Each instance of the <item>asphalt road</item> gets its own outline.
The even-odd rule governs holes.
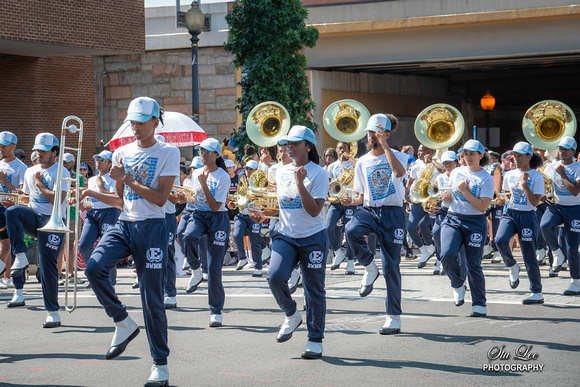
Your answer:
[[[298,329],[290,341],[278,344],[275,339],[278,329],[284,318],[269,291],[266,278],[251,278],[252,269],[237,271],[230,267],[224,268],[226,299],[223,328],[209,328],[206,284],[191,296],[184,293],[188,278],[178,278],[178,309],[168,310],[170,355],[169,360],[171,386],[296,385],[320,386],[387,385],[526,385],[572,386],[580,381],[580,296],[562,296],[569,282],[569,272],[563,272],[559,278],[547,278],[547,267],[542,267],[543,292],[546,300],[545,305],[525,306],[520,303],[527,293],[528,281],[523,269],[520,287],[515,290],[509,288],[506,268],[499,264],[484,263],[489,315],[485,318],[468,318],[471,310],[469,292],[464,307],[454,307],[448,277],[432,276],[432,265],[422,269],[416,269],[417,260],[401,263],[403,278],[403,301],[402,334],[383,337],[377,333],[385,319],[385,280],[377,280],[375,292],[363,300],[357,294],[362,272],[359,266],[356,276],[346,276],[343,269],[327,272],[327,315],[323,357],[319,360],[303,360],[300,356],[307,342],[305,324]],[[79,308],[71,314],[61,311],[62,327],[54,329],[42,329],[45,316],[39,284],[33,280],[26,287],[27,307],[10,309],[5,306],[11,297],[11,291],[0,290],[0,386],[140,386],[149,376],[151,361],[144,329],[122,356],[110,362],[104,358],[115,328],[90,290],[81,289],[78,300]],[[117,288],[132,317],[142,325],[139,291],[131,289],[133,271],[121,268]],[[303,306],[303,290],[294,293],[299,306]],[[500,371],[483,370],[491,365]],[[526,360],[514,359],[518,355]]]

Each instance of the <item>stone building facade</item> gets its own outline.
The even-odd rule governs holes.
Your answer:
[[[97,80],[103,75],[104,110],[103,115],[104,142],[108,142],[123,122],[129,104],[132,99],[141,96],[148,96],[157,100],[166,111],[175,111],[192,116],[192,86],[191,49],[171,49],[173,50],[149,51],[143,54],[119,55],[115,56],[95,57],[94,62],[95,76]],[[209,136],[222,139],[232,133],[237,124],[236,101],[236,71],[232,62],[233,57],[224,51],[222,47],[206,47],[200,49],[198,58],[200,115],[199,123]],[[95,82],[95,95],[100,95],[99,82]],[[96,114],[99,118],[101,107],[98,105]]]

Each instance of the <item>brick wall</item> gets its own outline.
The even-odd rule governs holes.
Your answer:
[[[1,0],[0,5],[0,39],[23,41],[100,49],[109,51],[120,50],[127,52],[141,52],[145,50],[145,39],[144,5],[143,0],[100,0],[96,1],[76,0],[60,0],[56,1],[36,0]]]
[[[29,165],[29,158],[35,137],[39,132],[51,132],[60,139],[60,130],[64,117],[74,114],[83,120],[84,127],[82,160],[92,165],[92,156],[96,148],[94,101],[94,74],[92,57],[40,58],[0,55],[0,84],[2,88],[0,95],[0,131],[11,131],[18,136],[18,147],[26,152]],[[66,144],[76,147],[78,136],[72,134]]]
[[[104,70],[108,73],[104,80],[105,91],[104,118],[104,142],[109,141],[116,131],[121,126],[126,115],[126,111],[131,99],[141,96],[148,96],[157,100],[166,111],[176,111],[191,116],[192,106],[191,52],[189,48],[176,50],[150,51],[142,55],[136,54],[99,57],[95,57],[95,94],[98,100],[99,90],[98,80]],[[236,72],[232,62],[233,56],[223,51],[222,47],[199,48],[198,68],[199,76],[200,126],[211,136],[221,139],[231,134],[236,126],[237,114],[235,109],[236,93]],[[94,114],[99,118],[99,108],[98,104]]]

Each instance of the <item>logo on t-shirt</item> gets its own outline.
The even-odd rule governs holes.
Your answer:
[[[136,158],[126,157],[123,159],[123,163],[125,170],[125,174],[129,175],[139,183],[148,187],[150,186],[154,178],[158,163],[158,158],[152,157],[142,157]],[[141,199],[142,197],[133,191],[129,186],[125,186],[124,191],[124,199],[131,201]]]
[[[464,195],[457,189],[458,184],[463,180],[467,180],[467,188],[473,196],[477,197],[477,193],[478,187],[480,181],[478,178],[477,180],[471,177],[466,176],[458,172],[454,180],[455,184],[453,187],[453,198],[458,201],[464,202],[468,202]]]
[[[392,169],[388,163],[378,165],[368,166],[366,169],[366,175],[371,195],[371,200],[379,200],[384,199],[395,193],[395,188],[391,178],[392,176]]]
[[[559,196],[573,196],[571,192],[567,189],[559,173],[554,170],[553,174],[553,178],[555,194]],[[570,181],[575,182],[576,180],[574,171],[569,169],[565,169],[565,174]]]
[[[278,193],[279,209],[298,209],[302,208],[301,200],[296,183],[293,171],[287,170],[289,171],[284,171],[281,175],[280,184],[278,189]]]
[[[194,185],[195,199],[194,205],[196,209],[203,211],[211,211],[211,207],[208,205],[206,197],[200,183],[196,177]],[[206,183],[210,191],[211,195],[215,197],[215,195],[217,188],[217,182],[213,180],[208,179]]]
[[[151,248],[147,250],[146,257],[147,260],[146,265],[146,269],[162,269],[163,250],[160,248]]]
[[[13,169],[2,169],[1,171],[5,172],[6,174],[7,181],[12,182]],[[1,181],[0,183],[0,192],[9,193],[10,193],[10,191]],[[19,184],[12,184],[16,186]]]
[[[29,199],[32,202],[39,204],[51,204],[44,196],[41,191],[34,182],[33,175],[32,173],[29,177],[28,185],[30,190]],[[48,179],[46,174],[43,171],[43,184],[50,188]]]
[[[528,203],[527,197],[522,187],[521,183],[520,178],[515,176],[511,176],[509,183],[510,190],[512,194],[511,200],[513,204],[523,205],[527,205]],[[531,183],[531,179],[527,179],[528,187]]]

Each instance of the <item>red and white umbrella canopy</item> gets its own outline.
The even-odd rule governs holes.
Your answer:
[[[179,147],[193,146],[197,145],[207,138],[205,131],[194,121],[189,117],[184,114],[177,112],[165,112],[163,118],[164,124],[160,123],[156,130],[156,134],[160,134],[165,138],[167,143]],[[124,145],[134,142],[136,139],[133,135],[129,120],[119,128],[109,143],[111,152]]]

